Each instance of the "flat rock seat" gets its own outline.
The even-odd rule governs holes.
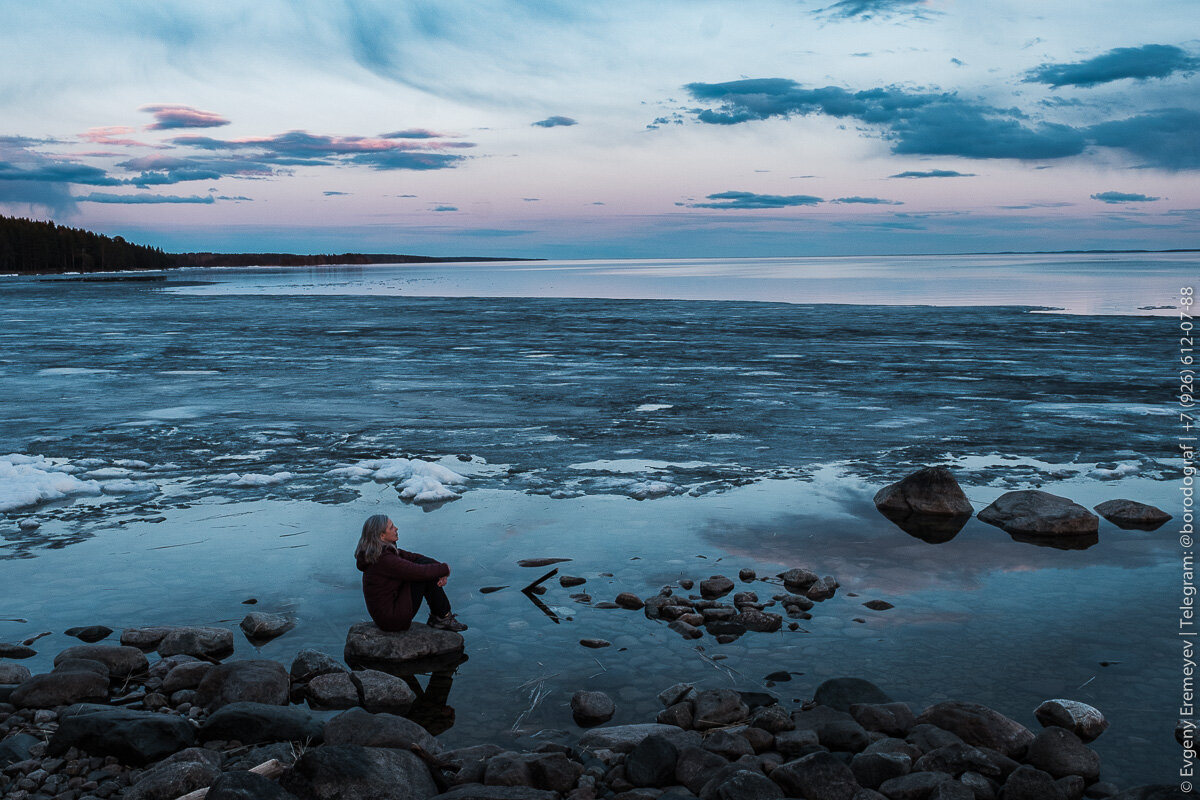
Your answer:
[[[367,667],[379,669],[395,674],[410,674],[452,667],[465,660],[465,642],[460,633],[436,629],[415,621],[407,631],[386,632],[370,621],[354,624],[348,632],[344,653],[345,662],[353,667]]]

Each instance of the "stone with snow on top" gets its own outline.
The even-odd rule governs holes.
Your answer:
[[[1172,518],[1170,514],[1156,507],[1127,499],[1113,499],[1094,506],[1094,510],[1109,521],[1124,529],[1154,530]]]
[[[1092,741],[1102,734],[1109,726],[1108,721],[1100,711],[1092,706],[1078,701],[1066,699],[1051,699],[1040,704],[1034,712],[1036,719],[1045,727],[1055,726],[1064,728],[1073,732],[1085,743]]]
[[[671,484],[655,481],[653,482],[643,482],[633,485],[628,492],[628,496],[637,500],[653,499],[671,494],[677,488]]]
[[[1062,536],[1095,534],[1098,529],[1098,518],[1083,507],[1066,498],[1037,490],[1020,490],[1004,494],[977,515],[980,520],[999,527],[1011,534],[1038,536]]]
[[[463,654],[465,644],[461,634],[433,628],[415,621],[407,631],[384,632],[374,622],[366,621],[355,624],[349,629],[344,650],[344,657],[347,663],[369,666],[377,665],[401,668],[432,660],[449,659]]]
[[[877,508],[886,515],[908,516],[914,514],[954,517],[971,515],[974,510],[955,478],[946,467],[926,467],[905,477],[900,481],[889,485],[877,491],[873,501]]]

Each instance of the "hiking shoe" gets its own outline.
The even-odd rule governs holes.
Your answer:
[[[452,632],[459,632],[467,630],[468,626],[458,621],[454,614],[448,614],[443,617],[436,617],[431,615],[427,623],[429,627]]]

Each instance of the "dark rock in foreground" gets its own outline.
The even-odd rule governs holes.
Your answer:
[[[280,785],[301,800],[339,800],[343,798],[371,798],[375,800],[426,800],[438,793],[427,766],[415,755],[406,751],[350,745],[328,745],[306,751],[280,781]]]
[[[247,743],[291,741],[320,741],[323,736],[323,725],[310,714],[298,708],[250,702],[235,702],[224,706],[209,716],[201,728],[200,737],[206,741],[234,739]]]
[[[819,686],[814,694],[814,702],[841,711],[849,712],[852,706],[858,704],[887,704],[893,702],[892,698],[871,682],[856,678],[844,677],[827,680]]]
[[[1005,493],[978,514],[980,520],[1002,528],[1008,533],[1032,536],[1071,536],[1097,534],[1098,518],[1083,507],[1066,498],[1037,490],[1023,490]]]
[[[1173,517],[1157,507],[1126,499],[1113,499],[1094,506],[1095,511],[1109,521],[1124,529],[1155,530]]]
[[[990,748],[1018,760],[1023,757],[1027,748],[1034,738],[1034,734],[1021,724],[989,708],[978,704],[949,701],[930,706],[918,716],[917,722],[930,724],[956,735],[969,745]]]
[[[61,714],[59,726],[49,743],[48,754],[61,755],[73,746],[94,756],[114,756],[124,763],[138,765],[156,761],[192,745],[196,739],[194,729],[187,721],[179,717],[138,710],[84,704],[70,707]]]
[[[248,702],[272,705],[286,705],[290,698],[290,683],[287,671],[277,662],[266,660],[244,660],[216,665],[205,673],[197,688],[196,703],[211,712],[229,703]]]

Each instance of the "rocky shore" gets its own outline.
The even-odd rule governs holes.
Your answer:
[[[515,751],[495,742],[448,750],[428,730],[405,716],[420,698],[405,672],[415,666],[462,659],[463,637],[416,624],[409,632],[388,634],[365,622],[350,629],[343,661],[314,650],[301,651],[289,668],[273,660],[222,660],[232,649],[222,628],[126,629],[119,645],[80,645],[58,653],[52,672],[36,675],[13,661],[0,661],[0,792],[12,800],[145,800],[265,798],[312,800],[352,797],[410,800],[776,800],[783,797],[815,800],[1079,800],[1083,797],[1154,800],[1191,796],[1170,785],[1119,790],[1088,745],[1109,726],[1098,709],[1067,699],[1050,699],[1029,713],[1038,731],[985,706],[955,701],[919,708],[894,700],[876,685],[853,677],[825,681],[805,703],[786,702],[766,692],[678,684],[659,693],[663,711],[643,724],[606,725],[617,710],[612,698],[582,686],[562,712],[562,730],[532,751]],[[342,712],[325,719],[299,704]]]

